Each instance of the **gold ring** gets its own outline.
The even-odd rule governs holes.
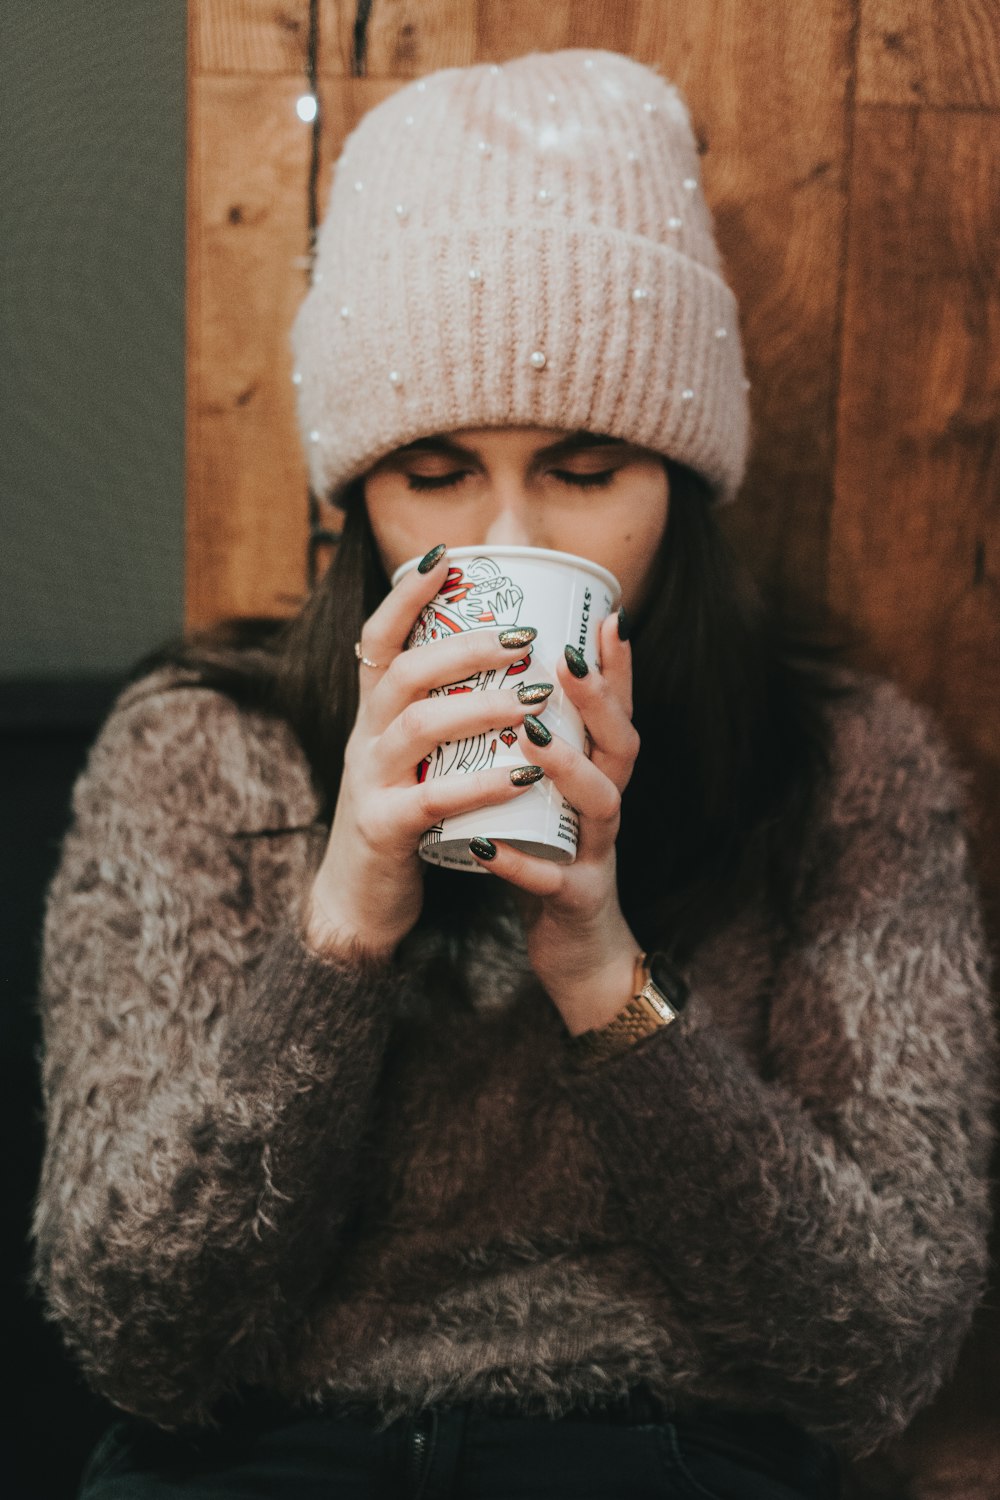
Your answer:
[[[381,668],[383,664],[372,661],[363,654],[360,640],[354,643],[354,652],[357,659],[361,664],[370,668]]]

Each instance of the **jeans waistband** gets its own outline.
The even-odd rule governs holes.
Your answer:
[[[669,1406],[645,1388],[639,1387],[620,1398],[599,1404],[579,1404],[563,1414],[558,1421],[584,1421],[626,1426],[672,1424],[679,1434],[738,1462],[750,1463],[777,1479],[800,1476],[804,1470],[813,1470],[818,1478],[837,1478],[841,1464],[833,1447],[779,1414],[758,1411],[735,1410],[708,1403],[687,1403],[677,1407]],[[525,1417],[525,1412],[512,1403],[471,1408],[491,1417]]]
[[[681,1442],[695,1442],[735,1461],[755,1467],[777,1479],[793,1480],[807,1471],[828,1482],[830,1495],[838,1493],[841,1464],[833,1447],[780,1415],[761,1411],[735,1410],[710,1403],[667,1404],[642,1385],[617,1399],[575,1405],[555,1420],[559,1424],[579,1421],[624,1426],[673,1425]],[[493,1420],[545,1421],[550,1419],[533,1414],[524,1402],[502,1401],[445,1403],[439,1410],[466,1409],[469,1414]],[[334,1420],[357,1421],[376,1429],[382,1425],[377,1409],[365,1403],[343,1403],[333,1401],[313,1409]],[[258,1421],[290,1410],[279,1399],[257,1392],[239,1404],[237,1421]],[[433,1408],[421,1408],[408,1419],[418,1423],[429,1416]]]

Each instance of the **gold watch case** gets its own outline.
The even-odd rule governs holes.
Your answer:
[[[582,1033],[573,1040],[573,1049],[576,1060],[581,1066],[590,1066],[628,1050],[644,1037],[674,1022],[679,1016],[687,998],[688,988],[682,976],[665,954],[655,953],[649,957],[641,952],[636,959],[634,994],[620,1012],[606,1025]]]

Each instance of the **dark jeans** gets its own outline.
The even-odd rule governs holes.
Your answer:
[[[777,1418],[711,1411],[682,1421],[648,1420],[650,1411],[623,1402],[609,1415],[575,1414],[557,1420],[487,1415],[464,1406],[427,1410],[380,1430],[373,1420],[252,1403],[224,1422],[222,1430],[169,1434],[128,1417],[115,1423],[91,1456],[78,1500],[260,1500],[271,1496],[286,1500],[752,1500],[835,1500],[840,1493],[839,1467],[833,1450]]]

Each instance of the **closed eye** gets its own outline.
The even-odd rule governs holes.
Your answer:
[[[603,469],[595,474],[573,474],[567,469],[553,469],[552,473],[554,477],[566,484],[579,484],[580,489],[600,489],[615,478],[615,469]]]
[[[563,484],[576,484],[577,489],[602,489],[615,478],[616,469],[603,469],[595,474],[573,474],[567,469],[552,469],[552,477],[557,478]],[[449,489],[470,475],[468,469],[459,469],[453,474],[406,474],[406,481],[412,489]]]

